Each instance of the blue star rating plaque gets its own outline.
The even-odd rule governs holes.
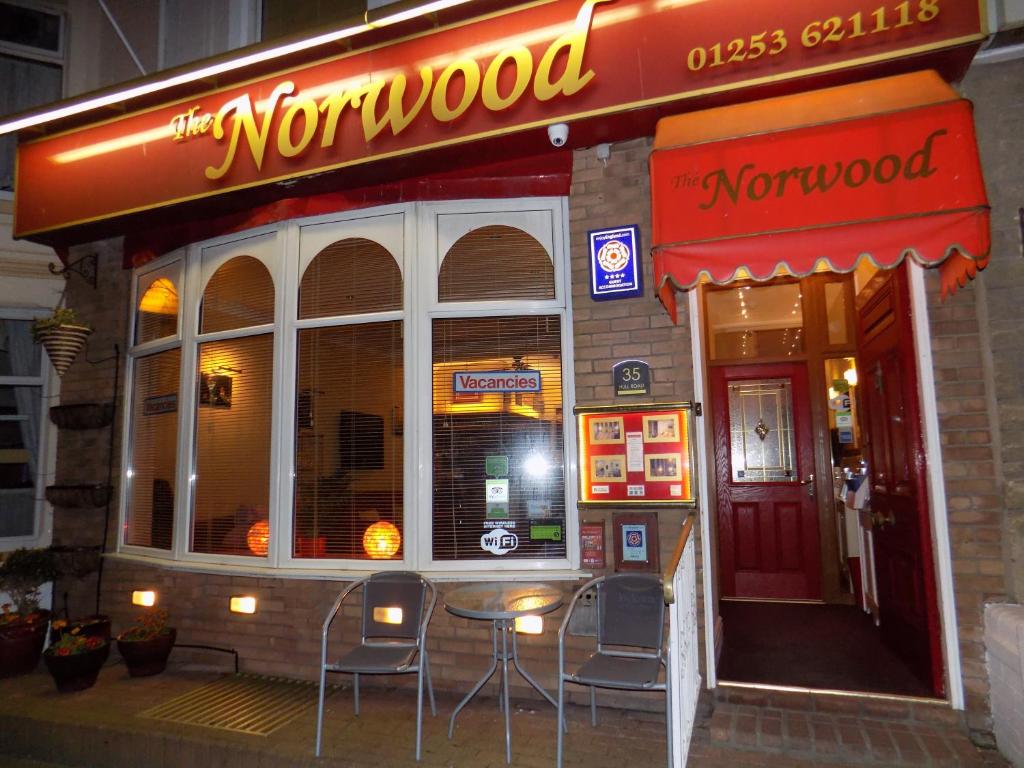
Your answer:
[[[588,231],[591,279],[590,293],[593,300],[605,300],[638,297],[643,294],[642,277],[642,268],[638,254],[640,243],[638,226],[632,225],[617,228]]]

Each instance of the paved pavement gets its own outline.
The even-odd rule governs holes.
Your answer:
[[[312,756],[316,711],[313,705],[288,724],[266,737],[140,718],[140,713],[218,677],[214,674],[172,670],[152,678],[130,679],[121,664],[105,667],[95,688],[74,694],[57,694],[46,672],[0,681],[0,767],[5,768],[308,768],[378,768],[414,765],[415,701],[411,690],[364,687],[361,718],[353,716],[351,691],[343,688],[327,701],[324,757],[318,761]],[[565,768],[660,768],[666,765],[664,715],[600,707],[598,728],[590,727],[588,707],[571,706],[568,712],[570,731],[566,738]],[[815,766],[916,765],[978,766],[1005,765],[994,754],[975,751],[964,735],[943,725],[956,753],[945,758],[881,763],[862,752],[844,750],[841,744],[831,755],[812,750],[799,753],[777,748],[757,751],[741,745],[715,742],[711,721],[705,718],[695,732],[690,765],[705,768],[771,768]],[[504,768],[503,719],[489,688],[459,715],[453,740],[447,738],[448,720],[459,694],[438,693],[438,717],[424,716],[423,768]],[[551,768],[555,761],[555,716],[553,708],[539,698],[512,703],[513,768]]]

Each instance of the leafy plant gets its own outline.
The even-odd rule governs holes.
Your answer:
[[[137,616],[133,625],[118,635],[118,640],[124,642],[144,641],[171,634],[171,629],[167,626],[168,612],[162,608],[154,611],[141,614]]]
[[[82,634],[77,627],[64,634],[47,648],[45,653],[50,656],[67,656],[81,654],[101,648],[110,642],[106,639],[101,637]]]
[[[0,608],[0,629],[16,624],[33,624],[40,621],[45,621],[45,614],[35,611],[24,614],[13,610],[12,604],[8,603],[4,603]]]
[[[88,327],[86,324],[79,320],[74,310],[70,308],[55,308],[53,312],[50,316],[37,319],[32,323],[31,330],[34,339],[38,339],[41,333],[63,326],[71,325],[76,326]]]
[[[21,548],[8,553],[0,566],[0,590],[10,595],[18,614],[25,616],[38,611],[39,586],[52,580],[58,576],[54,554],[48,549],[31,549]]]

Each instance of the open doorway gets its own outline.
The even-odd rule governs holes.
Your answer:
[[[941,698],[944,692],[915,355],[906,268],[878,272],[868,266],[851,275],[822,273],[800,280],[788,278],[705,287],[702,292],[703,337],[714,471],[709,496],[712,509],[723,638],[717,676],[723,681]]]

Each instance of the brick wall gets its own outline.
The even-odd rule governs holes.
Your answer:
[[[1024,293],[1024,251],[1019,210],[1024,204],[1024,181],[1019,160],[1024,154],[1024,136],[1020,129],[1024,116],[1024,103],[1020,98],[1020,84],[1024,78],[1024,60],[973,67],[963,85],[964,95],[974,101],[976,126],[988,194],[992,210],[992,259],[977,287],[984,297],[984,313],[981,318],[992,382],[991,392],[997,416],[993,444],[999,477],[1004,484],[1005,519],[1002,532],[1008,569],[1006,592],[1016,602],[1024,601],[1024,336],[1021,332],[1021,298]]]
[[[969,727],[981,734],[992,731],[988,702],[989,683],[984,661],[983,604],[1005,595],[1005,573],[1001,541],[1003,521],[1002,500],[995,465],[992,416],[987,395],[990,382],[984,351],[985,342],[979,323],[979,293],[977,283],[968,286],[946,301],[939,300],[938,275],[930,271],[926,276],[938,414],[950,538],[959,639]]]
[[[691,336],[685,313],[685,299],[681,299],[682,322],[675,326],[656,297],[651,259],[644,258],[644,297],[595,303],[589,296],[590,274],[587,232],[593,229],[633,224],[640,225],[641,252],[649,252],[651,245],[650,181],[648,163],[652,140],[643,138],[614,145],[606,165],[598,159],[594,150],[579,150],[574,155],[573,178],[569,202],[576,401],[579,406],[625,404],[614,396],[612,366],[621,360],[634,357],[648,362],[651,370],[652,396],[643,398],[630,397],[628,403],[689,401],[694,399]],[[676,509],[660,509],[658,513],[661,566],[667,567],[687,511]],[[613,566],[611,518],[614,510],[605,508],[580,511],[581,522],[604,522],[608,565]],[[697,539],[698,602],[702,601],[699,525],[694,528]],[[698,617],[703,617],[703,604],[698,604]]]
[[[982,276],[945,305],[933,304],[932,324],[936,351],[936,374],[949,508],[959,626],[970,727],[986,732],[992,729],[982,636],[984,604],[1008,598],[1019,602],[1024,596],[1024,335],[1021,331],[1021,297],[1024,292],[1024,263],[1018,210],[1024,200],[1024,182],[1019,163],[1007,160],[1024,156],[1024,137],[1019,129],[1024,113],[1018,90],[1024,74],[1024,61],[975,66],[963,83],[962,93],[974,102],[976,127],[992,215],[992,259]]]
[[[650,248],[650,209],[647,161],[651,142],[642,139],[615,146],[606,168],[590,150],[575,153],[574,181],[569,203],[578,404],[614,404],[611,367],[617,361],[634,355],[651,363],[654,401],[692,399],[692,371],[689,327],[673,325],[653,294],[651,264],[645,263],[646,298],[598,303],[589,300],[586,230],[608,225],[639,223],[643,248]],[[343,585],[336,580],[271,578],[190,572],[133,560],[107,559],[104,570],[101,610],[112,616],[115,632],[129,624],[136,611],[129,603],[132,589],[153,588],[177,627],[180,642],[237,648],[243,670],[311,679],[317,678],[320,628],[324,616]],[[67,300],[97,330],[90,340],[88,357],[94,361],[112,355],[115,342],[121,346],[120,396],[114,443],[114,503],[107,542],[114,549],[118,516],[116,506],[124,396],[124,354],[128,333],[130,272],[121,269],[119,240],[87,246],[74,254],[99,251],[100,286],[95,290],[73,277]],[[435,685],[439,688],[466,691],[485,669],[491,647],[490,624],[452,617],[439,604],[432,621],[428,645]],[[105,482],[108,432],[61,432],[57,474],[61,483]],[[106,401],[112,396],[113,361],[92,365],[83,358],[64,377],[62,403]],[[520,636],[520,654],[526,666],[547,689],[555,689],[556,633],[564,608],[545,619],[545,633],[539,637]],[[103,510],[55,510],[55,543],[98,544],[103,516]],[[62,582],[57,591],[68,591],[72,614],[92,612],[95,575],[82,580]],[[671,556],[685,513],[677,509],[658,512],[662,564]],[[255,616],[234,616],[226,608],[232,594],[255,594],[260,606]],[[631,706],[658,709],[661,697],[608,693],[600,696],[602,704],[632,701]],[[581,662],[589,641],[572,639],[569,662]],[[228,664],[228,660],[199,651],[190,654],[202,664]],[[511,681],[514,695],[538,698],[516,675]],[[585,520],[609,520],[609,512],[584,513]],[[415,679],[387,678],[386,684],[415,684]],[[563,583],[567,599],[577,583]],[[608,560],[612,559],[610,534],[607,530]]]
[[[990,194],[1002,201],[996,217],[997,245],[989,272],[950,301],[938,302],[935,275],[928,276],[931,327],[955,577],[955,586],[969,723],[976,731],[991,731],[982,640],[982,604],[1013,592],[1020,535],[1005,548],[1007,533],[1021,527],[1022,493],[1009,494],[1010,514],[1003,496],[1004,478],[1012,489],[1024,483],[1024,464],[1019,458],[1024,415],[1019,328],[1015,288],[1024,287],[1020,258],[1014,254],[1006,206],[1014,187],[1001,188],[1002,163],[990,177]],[[589,149],[576,152],[569,205],[577,404],[614,404],[611,365],[628,356],[649,361],[653,382],[652,400],[693,400],[692,341],[687,321],[675,327],[654,297],[650,260],[645,260],[646,297],[601,303],[590,301],[586,231],[603,226],[639,223],[643,249],[650,246],[650,206],[647,160],[651,141],[640,139],[615,145],[606,166]],[[339,582],[200,574],[114,560],[107,565],[102,608],[122,627],[130,618],[129,592],[147,585],[158,590],[181,632],[181,641],[238,647],[247,670],[306,677],[315,676],[320,621],[340,587]],[[100,283],[95,291],[75,277],[69,285],[69,300],[96,329],[85,357],[78,360],[63,380],[62,403],[109,400],[113,386],[113,361],[90,363],[112,355],[114,344],[121,345],[122,394],[130,277],[121,267],[118,241],[86,247],[74,255],[98,250]],[[432,667],[439,688],[462,689],[478,675],[490,647],[488,625],[452,618],[439,609],[431,630]],[[103,432],[63,432],[59,438],[58,483],[105,482],[108,434]],[[57,544],[98,544],[104,510],[55,510],[54,539]],[[1010,141],[1011,122],[985,114],[1012,80],[1013,71],[984,86],[978,112],[983,152],[991,154]],[[562,612],[549,618],[544,637],[523,639],[523,658],[545,686],[554,686],[553,632]],[[685,513],[678,510],[658,511],[662,564],[669,558]],[[73,614],[91,612],[94,578],[59,584],[58,595],[67,589]],[[226,614],[228,595],[257,592],[262,601],[259,615],[242,619]],[[581,520],[604,522],[611,561],[610,510],[584,511]],[[122,413],[119,408],[114,440],[114,480],[116,496]],[[118,516],[114,508],[107,536],[112,547]],[[1013,578],[1007,579],[1007,562],[1014,563]],[[514,693],[531,695],[521,686]]]
[[[118,371],[118,405],[113,426],[101,429],[59,431],[57,449],[56,485],[98,484],[107,483],[111,428],[113,432],[112,498],[109,525],[106,536],[108,551],[115,547],[118,516],[117,501],[123,407],[124,377],[130,274],[121,268],[121,250],[119,240],[72,249],[71,260],[95,253],[98,259],[98,284],[95,289],[78,275],[72,275],[67,284],[66,305],[76,310],[80,319],[95,329],[84,349],[61,380],[60,404],[110,402],[114,394],[114,372]],[[99,545],[104,541],[103,526],[105,508],[54,508],[53,541],[55,545],[86,546]],[[71,614],[79,616],[94,612],[96,583],[94,574],[84,578],[63,578],[54,587],[54,608],[62,611],[66,603]]]

